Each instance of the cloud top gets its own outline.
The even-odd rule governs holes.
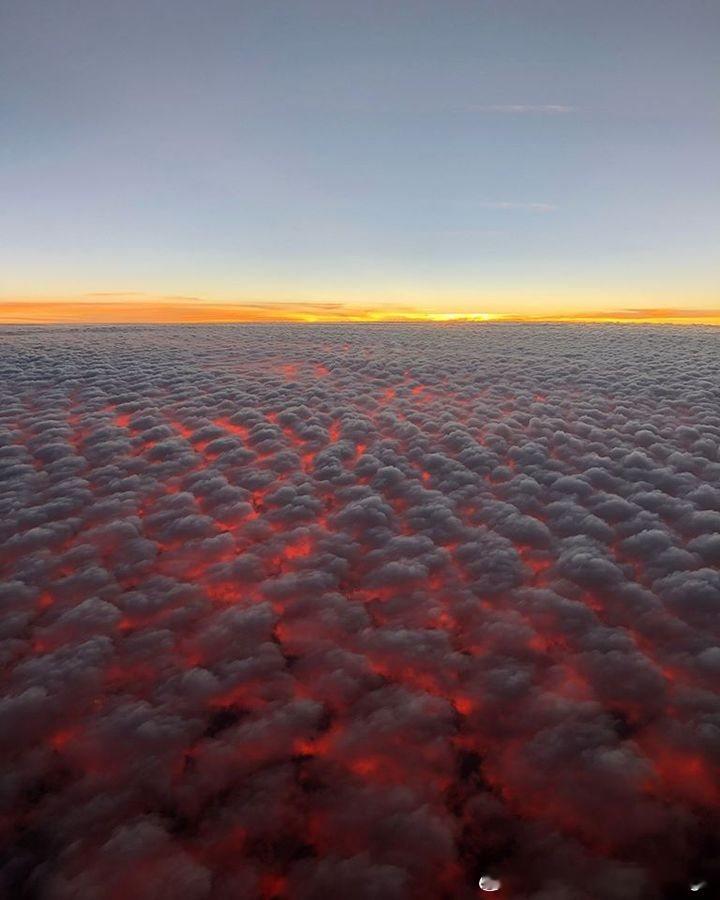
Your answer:
[[[720,420],[716,337],[708,330],[552,326],[337,326],[14,328],[0,330],[0,566],[0,749],[3,847],[0,895],[65,900],[124,897],[152,900],[168,891],[181,900],[312,900],[332,896],[397,900],[477,897],[482,876],[518,900],[660,900],[701,882],[711,894],[718,881],[720,666]]]

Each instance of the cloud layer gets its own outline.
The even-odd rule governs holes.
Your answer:
[[[657,900],[685,895],[691,882],[718,883],[720,735],[720,417],[716,335],[710,330],[544,326],[333,326],[16,329],[0,331],[3,607],[0,622],[3,869],[0,894],[56,900],[95,900],[172,898],[351,898],[475,898],[481,874],[502,882],[498,895],[520,900]]]

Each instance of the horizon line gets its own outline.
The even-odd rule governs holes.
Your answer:
[[[575,309],[561,308],[540,314],[529,312],[498,312],[480,309],[447,311],[402,304],[354,304],[335,301],[258,301],[235,302],[207,301],[199,297],[171,295],[156,296],[140,293],[86,294],[79,298],[28,298],[0,301],[0,326],[101,325],[146,325],[313,324],[468,324],[530,323],[720,325],[720,307],[691,307],[667,306]]]

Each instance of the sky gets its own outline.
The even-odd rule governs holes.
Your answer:
[[[720,4],[715,0],[336,0],[53,0],[4,0],[0,5],[0,321],[184,321],[503,317],[598,317],[720,321]]]

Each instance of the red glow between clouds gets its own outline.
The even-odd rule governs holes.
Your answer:
[[[674,353],[663,346],[663,379],[640,392],[620,348],[601,332],[572,344],[580,362],[616,354],[612,403],[605,403],[603,378],[561,372],[566,343],[526,345],[515,363],[503,344],[485,343],[481,363],[474,342],[461,332],[444,332],[432,362],[414,344],[413,330],[389,330],[378,347],[361,329],[323,332],[327,363],[317,363],[310,335],[305,350],[278,332],[272,353],[249,332],[217,332],[215,355],[204,352],[204,333],[148,332],[129,355],[99,335],[91,352],[77,335],[5,337],[7,352],[18,359],[46,339],[45,356],[13,371],[3,419],[16,503],[1,559],[10,588],[3,674],[4,760],[18,782],[3,822],[8,840],[34,834],[28,853],[40,860],[50,826],[62,846],[46,873],[47,897],[148,897],[170,876],[182,898],[470,898],[488,868],[503,878],[502,897],[652,900],[699,865],[692,843],[707,845],[718,822],[717,661],[711,605],[717,598],[715,527],[720,516],[716,455],[720,424],[710,397],[679,404],[672,387]],[[699,338],[694,363],[710,372],[712,350]]]

